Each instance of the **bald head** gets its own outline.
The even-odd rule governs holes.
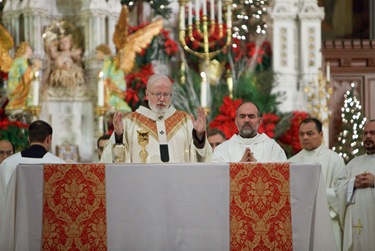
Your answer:
[[[0,140],[0,164],[1,164],[3,160],[13,154],[15,150],[13,145],[10,141],[6,140]]]

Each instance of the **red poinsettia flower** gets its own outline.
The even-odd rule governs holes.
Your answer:
[[[263,59],[264,58],[262,58],[265,53],[265,51],[260,46],[257,50],[257,47],[255,43],[250,43],[246,45],[246,46],[248,53],[248,55],[251,59],[255,54],[257,57],[257,63],[262,63]]]
[[[280,136],[279,141],[284,144],[292,146],[293,154],[297,153],[302,149],[300,144],[299,137],[299,125],[301,121],[309,116],[310,115],[306,112],[300,111],[294,111],[292,115],[292,117],[290,121],[291,123],[289,128],[285,133]]]
[[[274,138],[275,134],[275,129],[277,125],[277,124],[280,120],[280,117],[274,114],[266,113],[261,117],[263,117],[263,121],[259,127],[258,130],[259,133],[263,133],[267,134],[270,138]]]
[[[236,111],[238,107],[242,102],[242,99],[234,100],[233,100],[227,96],[223,98],[223,103],[219,109],[220,113],[209,125],[210,128],[217,128],[221,130],[225,133],[226,137],[229,138],[231,137],[238,132],[237,126],[235,125],[235,121]]]

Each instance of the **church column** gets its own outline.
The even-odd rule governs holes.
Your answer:
[[[302,81],[311,81],[311,74],[313,74],[320,70],[322,66],[321,41],[321,22],[324,17],[324,8],[318,6],[316,0],[305,0],[298,14],[300,22],[300,46],[300,63],[301,69],[300,69]]]
[[[115,29],[115,27],[117,23],[119,15],[118,13],[110,13],[110,14],[108,17],[108,44],[110,47],[113,54],[117,51],[116,50],[115,46],[113,42],[113,36]]]
[[[3,16],[3,20],[5,28],[9,31],[12,36],[14,41],[14,45],[16,46],[18,45],[20,40],[19,37],[19,13],[18,15],[17,11],[14,11],[8,10],[10,11],[4,12]]]
[[[320,92],[319,90],[326,87],[326,82],[321,78],[321,74],[325,75],[325,69],[322,69],[322,57],[321,48],[322,44],[321,33],[321,23],[324,18],[324,8],[317,5],[317,0],[304,0],[298,15],[300,22],[300,67],[301,65],[300,74],[300,78],[299,82],[300,86],[300,93],[304,95],[304,103],[309,103],[308,98],[313,96],[310,94],[315,94],[315,100],[310,101],[310,105],[314,106],[312,115],[318,118],[323,124],[323,130],[324,142],[328,147],[329,143],[329,128],[328,124],[329,118],[329,111],[324,109],[329,105],[327,96],[323,94],[325,92]],[[304,92],[305,87],[308,87],[309,93]],[[317,104],[321,106],[320,109]]]
[[[298,30],[296,18],[298,12],[297,5],[298,0],[275,0],[274,5],[270,12],[270,15],[272,19],[273,33],[273,68],[278,77],[278,83],[274,90],[276,92],[280,91],[285,93],[285,98],[280,105],[279,109],[284,112],[299,109],[301,105],[297,103],[300,99],[297,94],[298,73],[299,69],[298,62]]]

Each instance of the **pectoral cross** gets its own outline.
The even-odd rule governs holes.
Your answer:
[[[353,227],[358,229],[358,230],[357,234],[361,234],[361,228],[363,228],[363,224],[362,226],[360,220],[358,217],[358,221],[357,225],[353,225]]]

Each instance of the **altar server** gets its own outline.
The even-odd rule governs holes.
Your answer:
[[[340,203],[340,216],[341,220],[344,224],[343,247],[343,251],[352,250],[358,250],[375,251],[375,240],[374,236],[375,230],[375,190],[374,186],[375,174],[375,118],[366,123],[363,134],[363,145],[366,149],[366,153],[356,157],[347,164],[347,168],[340,173],[337,183],[337,187]]]
[[[303,149],[288,160],[292,163],[317,163],[321,164],[321,170],[325,181],[327,197],[333,229],[335,235],[337,250],[341,250],[342,242],[342,226],[340,225],[339,216],[338,198],[335,192],[335,180],[339,172],[345,169],[345,163],[342,157],[338,154],[325,146],[323,142],[322,122],[315,118],[307,118],[300,122],[299,129],[299,140]]]

